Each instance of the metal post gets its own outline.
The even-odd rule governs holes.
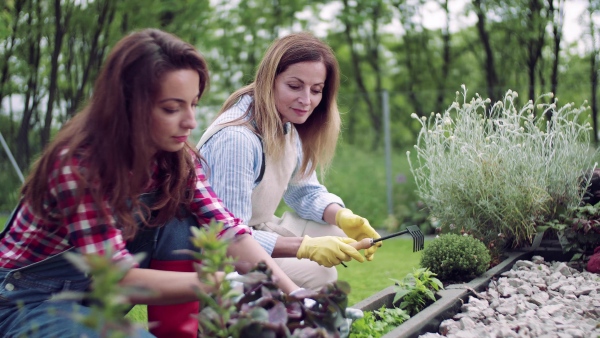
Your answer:
[[[24,182],[24,177],[13,156],[8,146],[3,137],[2,133],[0,131],[0,143],[2,143],[2,145],[10,160],[14,168],[22,183]]]
[[[386,178],[387,182],[386,187],[387,193],[388,211],[388,215],[393,215],[392,185],[392,177],[391,154],[391,143],[390,130],[388,93],[387,90],[383,90],[382,95],[382,105],[383,113],[384,133],[385,153],[386,169]]]

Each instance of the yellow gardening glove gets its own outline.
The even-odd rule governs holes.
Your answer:
[[[354,214],[350,209],[342,208],[336,214],[336,225],[341,228],[347,236],[357,241],[359,241],[365,238],[369,238],[376,239],[381,237],[370,225],[367,219]],[[365,250],[365,258],[369,261],[373,260],[375,251],[383,244],[379,242]]]
[[[363,262],[364,258],[356,249],[349,245],[351,243],[355,243],[356,241],[350,238],[331,236],[316,237],[312,238],[308,236],[305,236],[297,252],[297,259],[307,258],[325,267],[330,267],[339,264],[343,261],[349,261],[353,258],[359,262]]]

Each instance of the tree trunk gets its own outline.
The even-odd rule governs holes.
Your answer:
[[[501,95],[498,92],[498,79],[494,59],[494,55],[491,46],[489,35],[486,29],[486,19],[485,12],[483,8],[481,0],[473,0],[473,3],[478,20],[476,25],[479,36],[484,48],[486,61],[485,64],[485,71],[488,95],[492,102],[495,102],[499,100]]]
[[[101,4],[98,15],[97,25],[92,37],[90,50],[88,52],[89,55],[86,63],[83,68],[83,73],[80,82],[77,86],[77,90],[69,105],[71,107],[67,113],[67,118],[72,117],[78,110],[83,99],[87,85],[91,76],[92,70],[96,70],[100,68],[108,43],[108,29],[114,18],[116,7],[112,1],[106,1]],[[100,37],[104,34],[102,45],[99,45]]]
[[[536,98],[535,88],[536,90],[536,77],[535,75],[537,63],[541,57],[542,50],[544,46],[545,35],[545,31],[547,21],[543,19],[542,13],[544,9],[544,6],[541,2],[541,0],[530,0],[529,4],[530,4],[526,22],[527,22],[527,31],[524,33],[527,37],[524,42],[527,47],[527,51],[526,62],[528,69],[529,86],[528,95],[529,99],[535,102]]]
[[[348,15],[342,15],[342,19],[345,26],[344,30],[344,34],[347,40],[350,51],[354,76],[361,96],[364,100],[367,106],[368,113],[370,116],[375,113],[375,105],[369,96],[363,77],[360,67],[360,59],[356,50],[355,43],[352,35],[352,31],[353,25],[348,19]],[[342,11],[347,11],[349,7],[348,0],[343,0],[344,7]],[[354,138],[350,134],[350,139]],[[380,131],[375,130],[376,134]],[[377,126],[372,126],[375,128]]]
[[[553,37],[554,51],[553,49],[554,59],[552,64],[551,83],[551,91],[555,97],[557,97],[558,79],[558,69],[560,58],[560,46],[562,38],[563,23],[564,17],[564,0],[557,0],[557,5],[555,9],[554,4],[554,0],[549,1],[550,9],[549,13],[552,15],[553,31]],[[552,117],[552,114],[549,110],[546,117],[549,121]]]
[[[29,73],[27,76],[27,90],[25,94],[23,113],[16,140],[17,150],[15,156],[20,168],[28,168],[32,154],[30,147],[29,134],[32,128],[32,119],[37,110],[38,104],[38,76],[40,61],[40,44],[42,32],[41,23],[41,8],[39,2],[34,3],[30,2],[31,7],[28,12],[29,14],[27,18],[27,27],[32,30],[32,38],[27,41],[27,49],[26,55],[29,68]]]
[[[442,54],[443,59],[442,62],[441,75],[438,80],[438,92],[436,101],[435,112],[443,112],[443,107],[445,94],[446,82],[449,72],[451,59],[450,50],[450,42],[451,38],[450,33],[450,18],[451,20],[448,4],[449,0],[445,0],[442,5],[446,15],[446,25],[442,32],[443,49]]]
[[[17,33],[19,29],[19,22],[21,11],[25,3],[25,0],[19,0],[14,2],[14,15],[12,21],[11,34],[7,40],[2,48],[4,52],[2,55],[3,62],[2,67],[0,71],[0,109],[3,109],[1,104],[5,95],[4,88],[9,79],[8,73],[9,69],[9,60],[13,54],[13,50],[15,46],[15,41]]]
[[[370,114],[371,122],[375,131],[374,137],[372,142],[371,149],[374,150],[381,144],[383,131],[382,121],[383,111],[382,96],[383,90],[381,68],[380,69],[381,62],[379,53],[380,43],[380,37],[378,33],[379,19],[381,17],[382,13],[381,3],[379,1],[372,11],[371,22],[372,28],[370,32],[371,36],[370,43],[367,44],[367,61],[373,70],[375,78],[375,98],[374,102],[375,110]]]
[[[61,2],[60,0],[55,0],[54,4],[55,24],[54,41],[50,64],[50,74],[48,92],[48,96],[44,121],[44,124],[42,128],[40,141],[42,149],[49,141],[53,119],[53,110],[58,89],[58,79],[59,57],[61,54],[62,45],[70,16],[70,12],[68,8],[63,21]]]
[[[592,5],[594,0],[590,0],[589,13],[589,20],[591,41],[590,64],[590,73],[591,95],[591,117],[593,124],[594,141],[597,146],[598,142],[598,105],[597,101],[598,81],[598,74],[600,71],[600,67],[597,60],[600,58],[600,47],[596,43],[596,28],[594,24],[593,17],[595,11]]]

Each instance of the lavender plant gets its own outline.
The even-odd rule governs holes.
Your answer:
[[[584,121],[582,113],[588,108],[584,105],[577,107],[570,103],[559,108],[556,101],[536,104],[530,101],[518,109],[516,102],[518,96],[516,92],[509,90],[502,101],[491,104],[490,99],[484,99],[477,94],[468,102],[466,86],[462,85],[462,93],[457,92],[456,101],[442,114],[432,114],[430,118],[414,116],[422,125],[415,147],[417,154],[416,163],[409,162],[421,198],[434,216],[438,218],[444,228],[471,233],[490,246],[510,245],[516,247],[529,243],[536,232],[537,225],[554,218],[563,210],[570,210],[579,205],[589,181],[589,175],[584,175],[593,169],[594,151],[590,144],[590,124]],[[552,98],[551,93],[539,97],[539,102]],[[551,116],[549,121],[544,116]]]

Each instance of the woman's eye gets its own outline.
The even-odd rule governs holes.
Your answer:
[[[177,112],[179,110],[177,109],[167,108],[163,108],[163,110],[167,113],[172,114]]]
[[[322,90],[312,90],[313,95],[314,94],[318,94],[322,93]]]
[[[300,86],[296,85],[289,85],[290,88],[294,90],[297,90],[301,88]]]

